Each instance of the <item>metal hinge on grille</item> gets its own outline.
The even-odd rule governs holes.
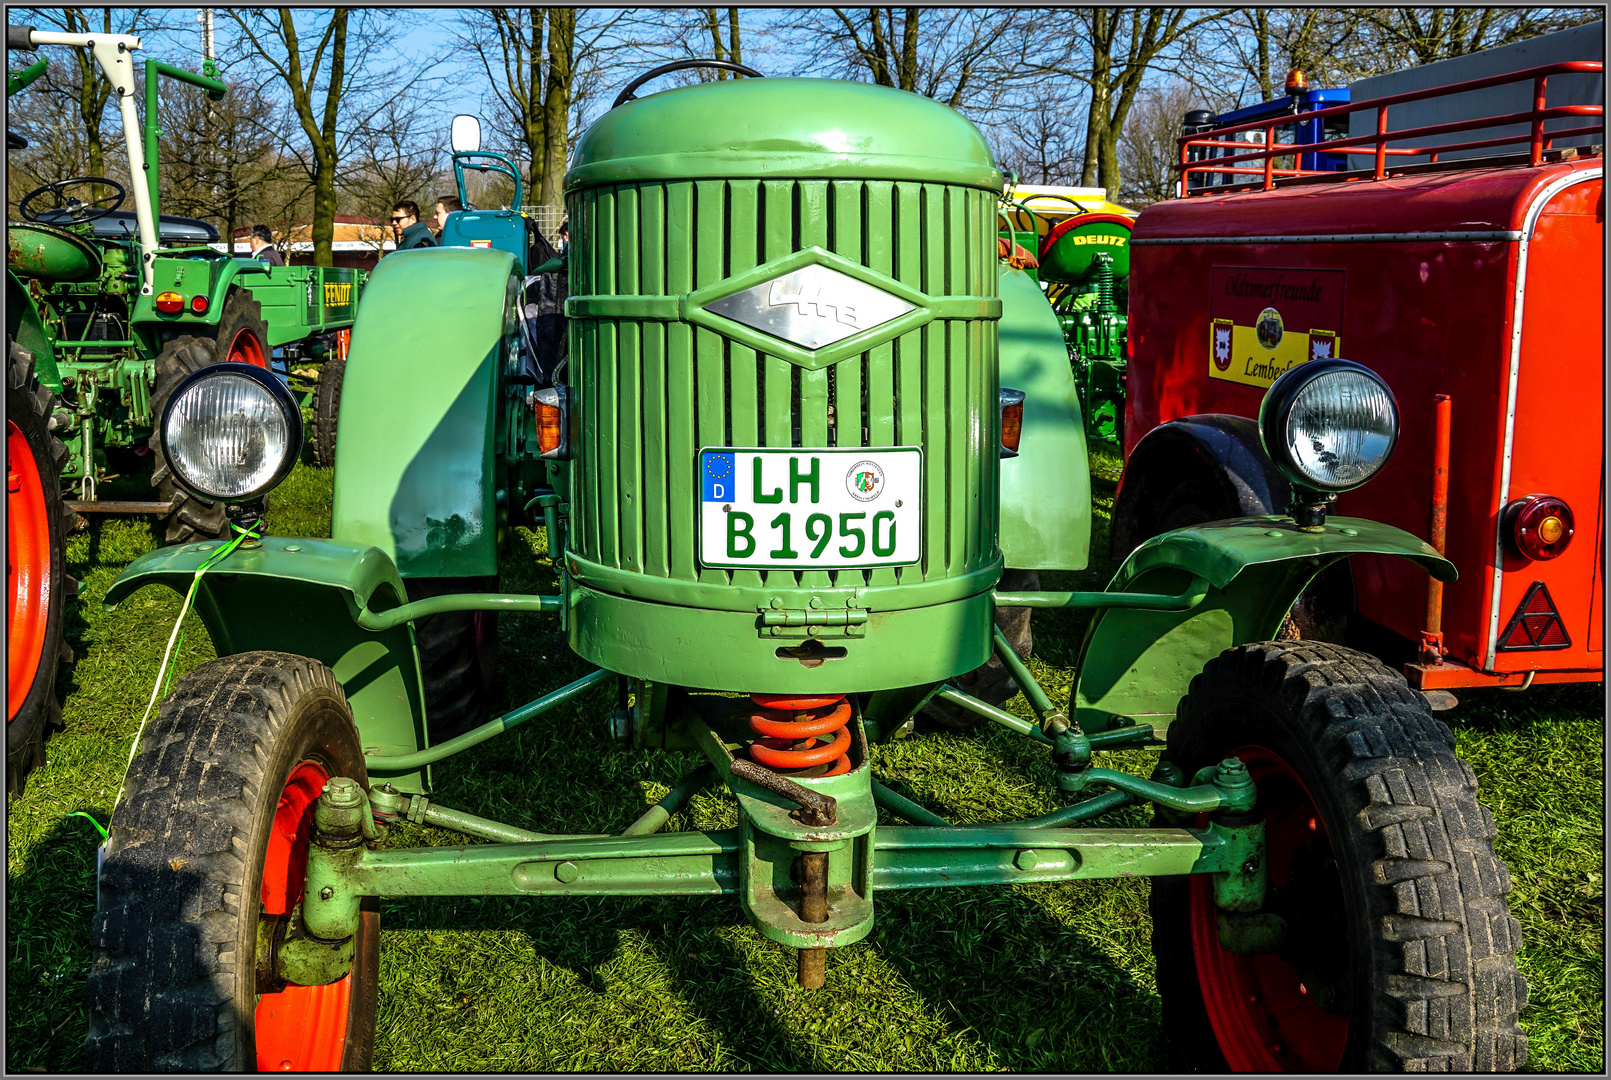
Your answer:
[[[816,606],[804,609],[785,608],[781,598],[773,598],[771,608],[761,609],[759,623],[763,636],[812,637],[843,637],[862,636],[870,614],[854,596],[841,608],[822,606],[819,598],[813,597],[811,603]]]

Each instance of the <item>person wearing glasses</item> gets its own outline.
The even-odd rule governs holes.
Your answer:
[[[390,219],[397,251],[436,246],[436,242],[428,225],[419,219],[419,208],[415,202],[406,200],[396,204],[391,213]]]

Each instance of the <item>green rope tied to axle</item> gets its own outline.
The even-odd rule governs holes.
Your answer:
[[[72,811],[71,814],[67,814],[62,818],[66,821],[66,817],[80,817],[95,826],[95,831],[101,834],[101,840],[105,840],[107,834],[105,825],[102,825],[93,817],[83,811]]]
[[[139,724],[126,764],[124,778],[134,759],[146,725],[158,700],[166,695],[172,683],[175,670],[170,667],[170,662],[183,642],[183,621],[189,610],[201,578],[206,571],[224,559],[247,539],[259,540],[262,522],[261,517],[245,529],[231,522],[230,527],[236,534],[233,539],[216,550],[199,565],[183,599],[182,605],[166,647],[149,702]],[[120,784],[118,800],[122,797],[124,786]]]

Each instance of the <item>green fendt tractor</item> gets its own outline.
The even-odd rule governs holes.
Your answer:
[[[1324,517],[1330,493],[1365,483],[1392,451],[1398,420],[1390,392],[1363,366],[1340,360],[1302,364],[1269,391],[1262,418],[1267,449],[1299,490],[1289,514],[1211,523],[1146,540],[1101,592],[1003,590],[1002,566],[1084,567],[1091,518],[1081,421],[1058,320],[1034,281],[997,258],[995,217],[1003,180],[979,131],[951,110],[914,94],[830,80],[742,78],[621,99],[581,137],[564,184],[575,242],[568,259],[569,360],[553,379],[528,354],[521,293],[534,245],[518,211],[466,211],[447,226],[465,244],[389,256],[371,276],[346,371],[330,539],[254,535],[227,552],[211,541],[154,551],[131,564],[107,592],[113,606],[148,584],[191,590],[220,656],[181,679],[140,737],[104,850],[87,995],[91,1070],[357,1069],[374,1050],[381,897],[729,895],[763,936],[797,953],[800,984],[822,986],[829,952],[867,938],[883,891],[1151,876],[1159,990],[1178,1062],[1217,1070],[1514,1069],[1526,1059],[1508,880],[1472,775],[1422,697],[1374,659],[1333,645],[1271,641],[1293,599],[1318,571],[1355,553],[1399,555],[1447,581],[1454,567],[1415,537],[1364,519]],[[619,833],[548,835],[451,809],[432,798],[432,773],[455,754],[600,687],[599,755],[615,741],[687,758],[687,778]],[[1045,748],[1066,807],[1034,819],[958,827],[879,782],[881,747],[938,697]],[[177,384],[161,435],[180,483],[230,495],[245,521],[297,452],[300,420],[285,389],[247,365],[218,365]],[[490,636],[459,632],[448,664],[438,620],[479,615],[557,620],[589,674],[446,738],[495,659]],[[1078,607],[1094,612],[1068,699],[1051,700],[994,624],[997,611]],[[496,591],[503,542],[513,525],[541,524],[560,584],[553,596]],[[993,656],[1012,673],[1038,720],[1030,723],[953,686]],[[735,828],[665,832],[662,828],[705,786],[733,800]],[[405,848],[390,830],[405,819],[489,842]],[[1104,767],[1109,750],[1161,748],[1150,777]],[[1155,807],[1152,828],[1092,827],[1107,812],[1138,801]]]
[[[8,25],[7,48],[18,52],[55,44],[89,50],[116,92],[133,190],[105,177],[76,177],[47,185],[24,195],[17,209],[25,220],[6,224],[6,285],[8,461],[31,478],[8,486],[9,537],[28,536],[8,548],[8,792],[20,790],[60,712],[53,689],[58,660],[68,652],[61,631],[63,605],[75,592],[63,564],[64,537],[76,513],[148,513],[162,517],[168,542],[227,535],[224,506],[217,498],[177,485],[153,430],[175,387],[186,376],[221,359],[268,368],[276,348],[288,366],[331,356],[324,381],[339,382],[339,367],[362,284],[357,270],[279,266],[229,257],[209,246],[219,235],[205,222],[159,214],[158,83],[163,76],[198,86],[218,100],[226,91],[207,63],[203,76],[154,60],[144,61],[144,129],[135,113],[134,51],[142,44],[136,36],[58,33]],[[119,476],[150,477],[154,499],[98,498],[100,483]],[[8,97],[44,74],[45,59],[8,76]],[[333,430],[315,433],[314,447],[333,445]],[[316,389],[293,376],[301,395],[310,400]],[[8,148],[22,148],[26,142],[8,131]],[[132,195],[133,212],[118,209]]]

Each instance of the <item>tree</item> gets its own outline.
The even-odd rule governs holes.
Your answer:
[[[1370,8],[1360,14],[1374,31],[1380,54],[1398,62],[1384,72],[1406,66],[1427,64],[1603,18],[1603,8],[1503,7],[1432,7],[1428,8]]]
[[[600,13],[587,9],[561,7],[466,9],[463,17],[461,43],[476,59],[487,79],[492,101],[516,136],[510,140],[513,156],[529,164],[529,199],[541,206],[558,207],[563,204],[562,180],[577,124],[573,123],[576,107],[592,95],[597,74],[597,60],[609,33],[623,17],[623,12]],[[506,129],[496,123],[494,134]]]
[[[1332,8],[1240,8],[1230,18],[1219,23],[1219,39],[1237,59],[1243,74],[1252,81],[1260,100],[1269,100],[1285,92],[1285,74],[1295,68],[1305,72],[1311,86],[1345,85],[1358,76],[1365,46],[1365,23],[1358,9]]]
[[[280,149],[301,164],[311,196],[311,237],[315,265],[331,266],[338,177],[346,144],[355,133],[365,130],[375,115],[429,78],[429,70],[387,48],[408,25],[411,17],[400,9],[337,8],[327,13],[285,8],[229,9],[229,15],[242,34],[248,50],[269,69],[261,88],[274,81],[284,90],[292,115],[306,142],[288,140]],[[298,30],[297,18],[301,18],[306,37]]]
[[[1138,95],[1119,142],[1118,153],[1124,181],[1116,195],[1117,201],[1136,209],[1173,196],[1177,189],[1178,175],[1174,167],[1179,159],[1177,138],[1180,134],[1182,117],[1189,110],[1202,107],[1202,99],[1195,89],[1182,80],[1173,80],[1161,86],[1144,88]]]
[[[105,176],[107,165],[103,128],[106,110],[113,90],[88,48],[63,48],[59,50],[45,48],[67,62],[77,108],[77,122],[81,125],[86,156],[86,176]],[[37,17],[46,26],[65,33],[86,34],[98,32],[108,34],[150,35],[168,28],[165,9],[101,7],[26,8],[27,17]],[[100,197],[100,186],[93,185],[93,197]]]
[[[385,220],[398,201],[415,200],[427,217],[431,213],[435,198],[447,191],[439,163],[439,149],[447,140],[441,128],[426,125],[422,112],[406,99],[392,99],[367,127],[355,134],[353,148],[349,150],[339,184],[346,208],[361,216]]]
[[[1084,139],[1078,85],[1070,80],[1046,81],[1022,102],[999,109],[988,132],[1000,167],[1018,174],[1020,182],[1034,184],[1073,185],[1080,180]]]
[[[735,7],[727,8],[729,29],[727,42],[725,46],[722,38],[719,14],[720,9],[713,7],[705,8],[707,24],[712,41],[712,57],[718,60],[727,60],[736,64],[742,63],[739,9]],[[714,74],[716,79],[721,80],[727,78],[729,72],[717,68]]]
[[[160,102],[163,137],[159,149],[163,211],[215,220],[226,243],[232,243],[236,227],[268,217],[270,209],[278,209],[275,189],[284,187],[287,164],[276,151],[287,139],[285,113],[250,84],[231,82],[223,102],[212,102],[199,88],[173,83],[166,85]]]
[[[7,101],[7,129],[20,135],[28,141],[27,149],[7,152],[7,186],[8,220],[17,220],[19,202],[33,189],[62,180],[93,174],[88,167],[88,147],[84,128],[79,119],[76,80],[65,87],[52,81],[51,72]],[[128,186],[127,169],[116,167],[117,158],[114,154],[111,167],[104,166],[101,174]]]
[[[1074,20],[1082,33],[1065,35],[1061,50],[1035,64],[1038,75],[1071,77],[1084,83],[1090,92],[1080,184],[1087,186],[1099,184],[1113,192],[1122,186],[1117,143],[1148,71],[1164,54],[1204,25],[1222,16],[1217,12],[1196,13],[1186,8],[1092,8],[1072,9]],[[1042,21],[1069,19],[1068,9],[1042,14]]]
[[[1011,74],[1010,58],[1020,30],[1032,17],[1021,9],[906,8],[805,9],[789,29],[798,54],[805,58],[805,67],[831,76],[872,81],[876,84],[920,94],[980,117],[999,105]]]

